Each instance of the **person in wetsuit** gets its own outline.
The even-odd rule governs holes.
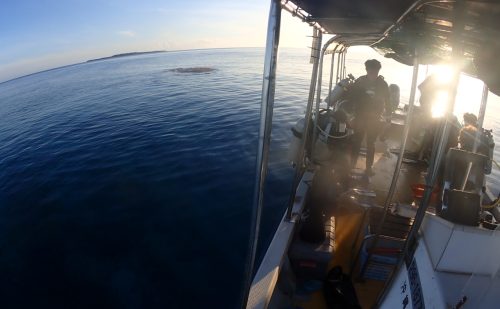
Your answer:
[[[474,151],[474,145],[477,133],[477,118],[474,114],[470,113],[466,113],[463,115],[464,125],[460,131],[458,139],[461,149],[469,151]],[[488,154],[480,152],[483,154]],[[480,145],[478,142],[478,146]]]
[[[354,112],[355,116],[354,123],[354,132],[351,153],[351,166],[355,168],[362,142],[366,135],[367,154],[366,155],[366,169],[365,173],[369,176],[373,175],[372,166],[374,162],[375,146],[376,139],[381,127],[380,118],[384,110],[390,116],[391,109],[390,105],[388,85],[382,76],[378,76],[381,68],[380,62],[374,59],[365,61],[365,66],[367,74],[358,78],[353,85],[350,91],[350,101],[354,103]]]

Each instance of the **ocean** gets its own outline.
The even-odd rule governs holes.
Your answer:
[[[264,52],[261,48],[179,51],[117,58],[68,66],[23,77],[0,84],[0,248],[0,308],[234,308],[239,306],[249,237],[251,208],[255,171]],[[259,257],[263,255],[285,208],[293,171],[286,159],[291,127],[304,113],[308,95],[311,66],[307,49],[280,49],[271,150]],[[486,126],[498,132],[500,121],[495,117],[498,104],[490,104]],[[386,65],[386,72],[392,74],[408,73],[411,68]],[[175,68],[207,67],[214,70],[200,73],[182,72]],[[365,55],[356,55],[347,64],[362,65]],[[497,168],[491,177],[498,187],[500,176]],[[353,73],[362,75],[362,67]],[[328,76],[323,83],[327,89]]]

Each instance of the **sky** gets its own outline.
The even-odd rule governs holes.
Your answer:
[[[39,71],[121,53],[141,51],[164,50],[177,50],[201,48],[252,47],[265,47],[267,24],[270,0],[214,0],[210,1],[196,0],[183,1],[175,0],[147,0],[141,1],[119,0],[1,0],[0,8],[0,82]],[[280,47],[294,47],[305,48],[310,45],[311,28],[283,10],[282,17],[282,27],[287,29],[280,38]]]

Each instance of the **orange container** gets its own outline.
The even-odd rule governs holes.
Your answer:
[[[426,186],[425,184],[414,184],[410,186],[413,192],[414,198],[416,198],[420,199],[423,197]],[[431,195],[431,202],[436,202],[440,199],[438,199],[441,192],[441,189],[438,187],[434,187],[434,188]]]

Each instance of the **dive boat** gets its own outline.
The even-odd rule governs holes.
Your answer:
[[[500,235],[497,231],[500,220],[499,202],[490,192],[485,175],[490,172],[494,145],[490,132],[482,128],[489,91],[500,95],[500,65],[495,56],[500,53],[500,3],[496,1],[464,0],[391,0],[381,1],[271,0],[263,81],[260,130],[252,230],[244,304],[248,308],[498,308],[500,299]],[[273,193],[264,191],[271,131],[281,14],[285,10],[313,27],[313,38],[311,52],[312,74],[305,118],[295,125],[291,158],[295,167],[295,177],[287,209],[259,266],[255,264],[263,195]],[[384,143],[377,142],[373,176],[363,173],[361,159],[352,170],[346,155],[352,133],[349,124],[350,113],[343,99],[354,79],[347,75],[346,54],[352,46],[369,46],[388,58],[413,67],[411,91],[404,108],[392,114]],[[414,142],[418,125],[427,120],[415,113],[415,102],[420,65],[444,64],[452,65],[451,81],[445,88],[447,96],[441,99],[446,111],[436,127],[434,140],[426,161]],[[472,149],[448,146],[459,77],[462,72],[485,82]],[[325,57],[331,57],[329,89],[322,91]],[[323,46],[322,39],[331,36]],[[335,117],[340,110],[344,117]],[[484,145],[486,152],[478,151]]]

